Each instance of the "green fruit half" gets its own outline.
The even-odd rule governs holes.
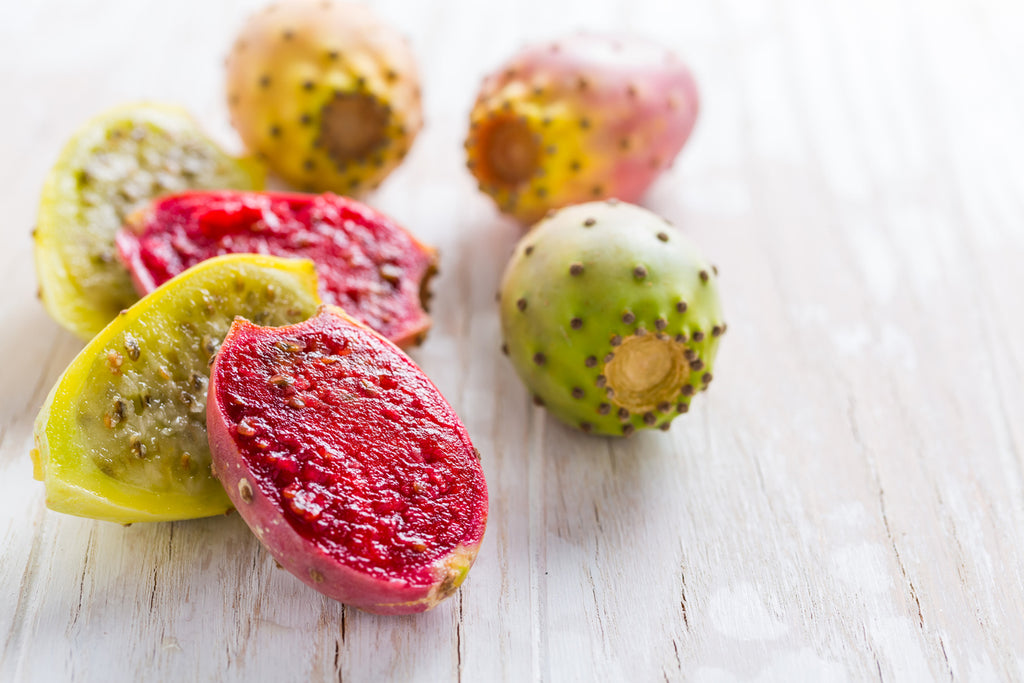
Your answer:
[[[82,350],[55,385],[35,421],[34,476],[45,483],[47,507],[60,512],[123,523],[194,518],[224,513],[232,503],[211,473],[211,457],[207,440],[205,407],[210,363],[236,315],[268,327],[298,322],[315,314],[319,303],[314,265],[309,261],[247,254],[221,256],[203,262],[164,284],[120,315]]]
[[[44,183],[35,234],[35,260],[43,305],[57,322],[87,341],[123,310],[139,299],[127,270],[118,259],[114,239],[126,216],[146,205],[153,197],[192,188],[262,189],[264,172],[255,162],[231,158],[202,133],[190,115],[180,107],[150,103],[136,103],[111,109],[90,120],[70,139]]]

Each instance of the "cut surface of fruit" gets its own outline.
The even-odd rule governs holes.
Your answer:
[[[230,255],[207,261],[165,284],[120,315],[84,348],[57,382],[36,419],[33,456],[36,478],[45,482],[47,507],[65,513],[125,523],[182,519],[218,514],[230,509],[230,501],[211,473],[205,407],[210,363],[236,314],[270,325],[291,323],[312,316],[319,304],[313,263],[258,255]]]
[[[317,316],[299,324],[266,330],[241,319],[234,324],[213,366],[208,407],[209,432],[216,473],[247,524],[282,565],[310,586],[335,599],[377,613],[403,613],[427,610],[455,591],[475,558],[487,520],[487,491],[479,457],[457,415],[426,376],[402,351],[336,308],[325,306]]]
[[[45,181],[35,233],[35,259],[43,304],[57,322],[87,341],[123,310],[138,300],[128,272],[117,257],[114,239],[126,216],[144,206],[153,197],[190,188],[221,188],[258,189],[264,180],[258,165],[229,157],[201,132],[189,113],[172,105],[140,103],[113,108],[88,121],[69,141]]]
[[[436,270],[436,253],[388,217],[357,201],[331,194],[266,193],[254,192],[206,191],[184,193],[164,198],[131,217],[116,238],[120,256],[129,267],[139,292],[147,292],[194,264],[217,254],[245,252],[311,258],[316,264],[323,302],[334,304],[403,347],[421,341],[431,324],[424,307],[429,280]]]

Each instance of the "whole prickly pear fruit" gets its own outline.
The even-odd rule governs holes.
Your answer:
[[[567,207],[543,220],[521,239],[504,274],[499,298],[505,348],[517,371],[538,402],[563,421],[584,431],[610,435],[630,435],[637,429],[656,427],[667,429],[672,418],[688,411],[692,397],[711,383],[713,363],[721,335],[725,330],[717,285],[717,272],[685,237],[652,212],[632,205],[610,200]]]
[[[121,258],[131,270],[136,287],[144,295],[177,274],[212,256],[227,253],[258,253],[278,256],[309,258],[315,262],[322,301],[335,305],[403,347],[421,342],[431,324],[425,309],[429,280],[436,271],[437,254],[388,217],[359,202],[331,194],[316,195],[292,193],[205,191],[167,196],[130,217],[116,239]]]
[[[251,161],[231,158],[203,133],[190,115],[180,107],[153,103],[135,103],[107,110],[84,124],[67,143],[44,184],[34,238],[36,267],[42,302],[53,319],[86,341],[138,299],[126,268],[118,260],[114,239],[126,216],[144,206],[155,196],[192,188],[224,188],[259,189],[263,184],[263,170]]]
[[[57,381],[35,422],[34,476],[45,483],[47,506],[59,512],[124,523],[184,519],[225,513],[231,502],[210,472],[211,459],[206,430],[206,400],[210,363],[235,316],[244,316],[270,326],[291,323],[313,316],[319,304],[314,266],[310,261],[248,254],[212,258],[166,283],[114,319],[77,356]]]
[[[325,306],[314,319],[278,329],[261,328],[241,319],[233,325],[213,365],[207,408],[210,440],[217,475],[244,520],[279,563],[311,587],[339,601],[376,613],[395,614],[425,611],[453,593],[462,582],[477,553],[487,518],[487,489],[477,453],[456,414],[423,372],[392,344],[336,308]]]
[[[578,34],[552,44],[528,46],[485,79],[470,116],[470,127],[466,142],[468,165],[483,191],[491,195],[500,209],[530,224],[551,209],[586,201],[614,197],[630,202],[637,201],[660,173],[670,165],[690,135],[698,113],[698,92],[691,71],[672,52],[637,37]]]
[[[331,191],[356,197],[376,187],[403,159],[422,125],[420,82],[412,53],[404,38],[362,5],[326,0],[294,0],[270,5],[251,17],[239,35],[227,60],[227,97],[233,124],[247,146],[267,162],[271,169],[291,184],[307,191]]]

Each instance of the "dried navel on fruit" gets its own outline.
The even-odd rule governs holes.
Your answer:
[[[396,614],[425,611],[453,593],[465,577],[477,553],[487,519],[487,489],[477,453],[457,415],[424,373],[399,349],[337,308],[325,306],[315,318],[290,326],[267,330],[240,319],[234,323],[213,365],[207,410],[210,442],[217,475],[244,520],[280,564],[311,587],[341,602],[377,613]]]
[[[638,429],[658,427],[666,430],[673,418],[688,411],[693,396],[709,386],[720,337],[725,331],[717,283],[717,271],[682,234],[650,211],[614,200],[565,207],[543,220],[521,239],[504,274],[500,295],[501,320],[506,352],[524,383],[550,412],[568,424],[588,432],[628,436]]]
[[[204,135],[187,112],[175,106],[139,102],[111,109],[92,119],[75,133],[46,179],[42,194],[37,226],[34,233],[36,266],[42,302],[54,320],[87,341],[119,313],[137,300],[128,271],[118,260],[113,238],[126,216],[144,206],[155,196],[192,188],[224,188],[257,189],[263,184],[263,173],[257,164],[229,157]]]
[[[661,172],[671,164],[691,134],[698,112],[698,95],[694,78],[686,65],[667,49],[639,37],[597,34],[577,34],[552,43],[527,46],[485,79],[470,116],[470,127],[466,140],[467,164],[482,189],[494,199],[500,209],[527,224],[538,220],[550,209],[614,196],[625,201],[637,201]]]
[[[285,180],[303,191],[330,191],[355,197],[375,188],[405,157],[422,125],[420,86],[415,61],[406,39],[364,5],[326,0],[294,0],[268,6],[250,18],[236,39],[227,60],[227,96],[233,124],[247,146]]]
[[[357,201],[331,194],[316,195],[292,193],[201,191],[164,197],[131,217],[116,238],[120,256],[130,269],[138,290],[144,294],[192,265],[217,254],[247,252],[307,258],[316,264],[322,301],[336,305],[401,346],[417,345],[425,336],[431,324],[425,309],[430,277],[436,272],[437,254],[388,217]]]
[[[58,512],[124,523],[184,519],[220,514],[230,509],[230,501],[212,474],[206,427],[206,400],[210,365],[235,316],[243,316],[266,325],[283,325],[313,316],[319,304],[313,262],[247,254],[222,256],[203,262],[157,289],[117,317],[88,344],[60,377],[35,420],[34,476],[45,483],[47,506]]]

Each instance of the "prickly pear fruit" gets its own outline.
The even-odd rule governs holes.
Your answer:
[[[213,365],[207,410],[215,471],[244,520],[279,563],[311,587],[339,601],[373,612],[395,614],[425,611],[453,593],[462,582],[479,549],[487,518],[487,490],[478,455],[457,415],[426,376],[396,347],[337,308],[325,306],[315,318],[287,327],[267,330],[240,319],[234,323]]]
[[[609,435],[628,435],[647,426],[667,429],[672,418],[687,411],[693,395],[709,386],[720,335],[725,331],[717,285],[717,272],[685,237],[653,213],[632,205],[610,200],[567,207],[538,223],[518,244],[504,274],[500,294],[501,319],[506,351],[523,381],[543,405],[558,418],[585,431]]]
[[[363,5],[317,0],[296,0],[270,6],[251,17],[240,33],[227,60],[227,97],[233,124],[247,146],[263,158],[274,171],[291,184],[306,191],[331,191],[356,197],[376,187],[403,159],[422,125],[420,86],[415,61],[406,40]]]
[[[257,189],[263,185],[263,171],[254,162],[230,158],[202,133],[190,115],[179,107],[150,103],[136,103],[108,110],[85,124],[65,146],[58,161],[45,180],[34,238],[36,267],[43,305],[58,323],[88,341],[119,313],[137,300],[128,271],[117,258],[114,238],[125,217],[157,195],[193,188],[226,188]]]
[[[641,38],[580,33],[553,44],[528,46],[484,80],[470,117],[470,129],[465,143],[469,168],[501,210],[528,224],[537,220],[550,209],[586,201],[614,197],[631,202],[639,199],[659,174],[670,165],[690,135],[698,114],[698,94],[691,70],[672,53]]]
[[[230,509],[230,501],[210,471],[211,461],[205,425],[209,365],[236,314],[274,326],[305,319],[317,311],[316,278],[312,262],[255,255],[230,255],[208,260],[165,284],[117,317],[80,352],[55,385],[35,421],[34,477],[45,482],[47,507],[60,512],[123,523],[183,519],[220,514]]]
[[[337,305],[402,347],[421,342],[431,324],[425,309],[430,277],[436,272],[436,252],[423,244],[388,217],[359,202],[331,194],[317,195],[290,193],[223,192],[189,192],[160,199],[130,218],[116,240],[122,260],[128,265],[139,292],[146,293],[187,268],[211,256],[224,253],[247,252],[306,258],[315,261],[322,301]]]

